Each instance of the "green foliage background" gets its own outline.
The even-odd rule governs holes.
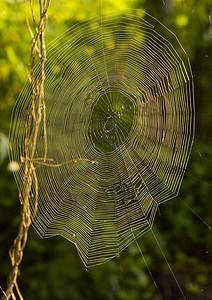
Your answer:
[[[131,7],[145,10],[169,27],[178,37],[190,58],[195,78],[196,118],[196,136],[194,146],[189,164],[179,196],[160,206],[161,214],[157,215],[153,230],[187,299],[212,299],[212,262],[211,257],[212,243],[211,232],[205,223],[212,225],[211,185],[212,179],[211,165],[212,157],[211,137],[212,115],[211,93],[212,63],[212,5],[210,0],[112,0],[102,0],[102,11]],[[42,240],[31,227],[19,280],[22,292],[27,300],[42,299],[71,299],[75,300],[88,299],[124,299],[134,300],[163,299],[167,300],[183,299],[168,266],[151,232],[142,237],[139,241],[140,248],[158,287],[156,288],[136,243],[132,245],[122,253],[120,259],[115,259],[104,265],[86,271],[79,258],[74,246],[60,237]],[[16,234],[19,220],[19,208],[17,188],[10,170],[7,152],[8,136],[11,110],[26,79],[27,64],[30,52],[30,37],[25,22],[23,2],[19,0],[0,1],[0,145],[0,226],[1,230],[0,239],[0,285],[4,288],[6,284],[6,278],[10,270],[10,264],[8,250]],[[101,10],[101,0],[80,0],[66,1],[52,0],[49,12],[49,18],[46,33],[46,44],[76,22],[98,14]]]

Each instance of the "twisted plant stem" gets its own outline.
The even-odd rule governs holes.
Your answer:
[[[23,300],[23,297],[20,291],[17,280],[19,272],[19,266],[23,257],[23,252],[26,245],[28,232],[33,216],[31,216],[30,211],[29,203],[32,198],[32,184],[35,189],[35,195],[34,200],[35,210],[34,214],[36,213],[38,190],[37,178],[33,160],[37,142],[38,133],[41,121],[43,120],[44,136],[44,154],[43,161],[46,162],[47,152],[46,118],[45,102],[44,99],[44,85],[45,77],[44,66],[46,59],[46,50],[45,46],[44,33],[47,17],[47,12],[50,4],[50,0],[39,0],[40,12],[40,19],[38,24],[35,19],[34,8],[34,0],[30,0],[32,19],[35,31],[34,35],[29,20],[26,5],[26,0],[25,0],[24,5],[25,9],[27,26],[32,37],[31,52],[28,68],[28,78],[31,84],[32,91],[31,96],[31,106],[25,126],[24,161],[24,174],[21,185],[19,189],[19,198],[21,205],[21,211],[19,227],[17,235],[9,251],[9,253],[12,265],[12,269],[8,277],[6,291],[2,293],[4,294],[0,300],[11,299],[9,298],[16,299],[15,291],[19,299]],[[35,77],[35,62],[37,54],[39,57],[39,76]]]

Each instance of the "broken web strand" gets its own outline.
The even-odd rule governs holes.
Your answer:
[[[177,198],[181,199],[180,200],[189,211],[199,219],[199,221],[200,221],[210,230],[211,230],[211,226],[198,214],[185,202],[187,201],[184,201],[178,194]],[[212,186],[211,184],[210,186]]]
[[[196,141],[194,141],[194,146],[195,150],[200,158],[208,163],[212,164],[212,160],[207,158],[208,157],[204,154],[202,154],[202,153],[198,147]],[[211,141],[209,142],[211,143],[212,138],[206,138]]]
[[[212,166],[212,157],[211,152],[212,146],[211,125],[212,112],[206,112],[203,110],[208,109],[208,111],[211,107],[207,108],[207,104],[206,106],[204,102],[203,106],[202,108],[200,103],[200,112],[196,112],[196,124],[197,129],[195,134],[194,147],[192,153],[192,157],[197,161],[199,160],[208,166]],[[199,146],[201,145],[202,147]]]

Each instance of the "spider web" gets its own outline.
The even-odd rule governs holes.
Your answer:
[[[32,194],[30,205],[32,215],[36,212],[33,225],[41,237],[60,235],[74,243],[84,264],[88,267],[100,264],[116,256],[137,238],[152,228],[155,216],[160,204],[177,195],[184,175],[192,146],[194,134],[194,107],[192,74],[188,57],[174,34],[152,17],[146,14],[142,17],[117,11],[107,15],[103,15],[84,21],[73,26],[49,45],[45,67],[45,93],[48,149],[48,162],[37,164],[36,172],[39,186],[38,206]],[[25,136],[24,126],[31,103],[31,84],[27,81],[13,109],[10,136],[10,160],[20,161],[24,152],[23,148]],[[40,126],[35,157],[35,164],[43,157],[44,147],[43,128]],[[24,165],[15,174],[18,186],[21,186],[24,170]]]

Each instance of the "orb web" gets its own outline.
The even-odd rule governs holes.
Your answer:
[[[45,67],[45,96],[48,152],[47,156],[51,164],[36,164],[39,159],[43,157],[44,149],[43,129],[40,125],[35,155],[35,161],[38,183],[38,201],[37,205],[31,195],[30,206],[32,215],[36,212],[33,225],[37,232],[43,237],[59,235],[74,243],[84,264],[88,267],[100,264],[116,256],[132,242],[151,228],[159,205],[177,195],[184,175],[192,145],[194,130],[194,108],[192,74],[188,57],[174,34],[152,17],[146,14],[142,17],[126,13],[115,12],[109,15],[102,15],[76,24],[55,40],[48,46]],[[13,109],[10,136],[10,160],[21,161],[25,136],[24,126],[31,104],[31,84],[27,81]],[[24,170],[22,164],[15,176],[20,187]]]

